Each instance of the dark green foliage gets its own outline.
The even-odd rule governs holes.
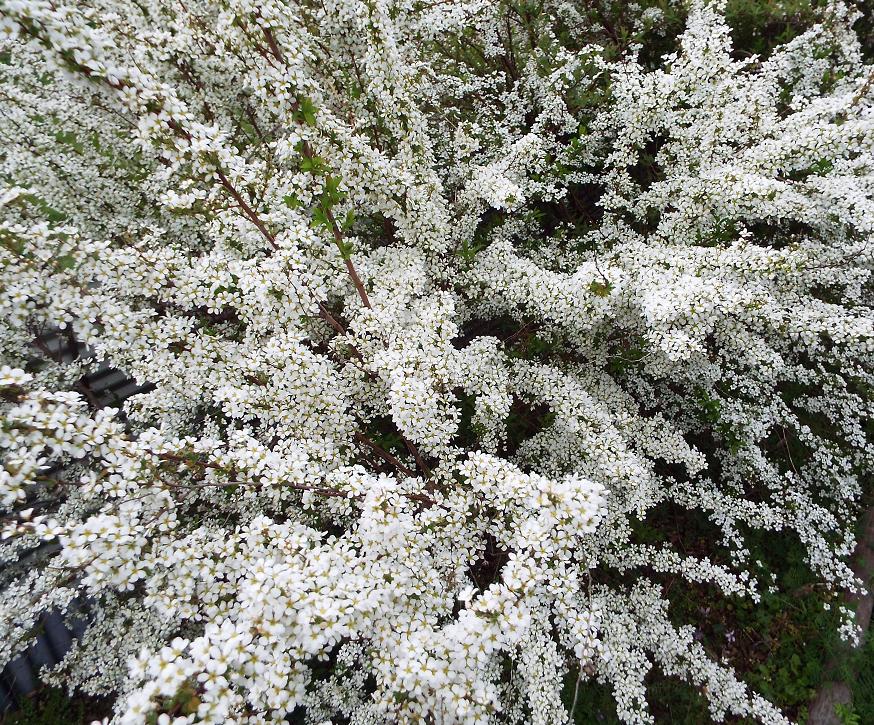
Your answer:
[[[848,709],[848,716],[856,715],[858,724],[874,723],[874,634],[870,630],[862,646],[848,660],[845,681],[849,683],[852,691],[853,699],[852,707]],[[852,723],[848,717],[844,722]]]
[[[594,724],[613,725],[620,722],[616,714],[615,700],[609,686],[592,681],[578,680],[577,673],[573,671],[565,680],[561,698],[570,711],[573,706],[573,724],[578,725],[590,725]]]
[[[726,7],[726,19],[732,30],[732,38],[736,57],[745,58],[754,55],[767,57],[775,47],[790,41],[817,21],[818,10],[824,3],[817,0],[730,0]]]
[[[840,621],[836,604],[815,581],[805,561],[805,549],[797,538],[781,532],[746,532],[745,537],[751,548],[750,561],[762,563],[757,569],[762,601],[756,603],[744,598],[726,599],[710,588],[684,586],[672,587],[669,593],[676,622],[695,621],[701,622],[701,642],[712,656],[725,656],[746,683],[780,707],[792,719],[803,722],[807,714],[807,707],[817,689],[825,680],[827,662],[845,647],[836,633]],[[766,589],[773,573],[778,591],[773,594]],[[702,722],[693,720],[669,720],[673,722]],[[664,698],[654,697],[655,702],[664,704]]]
[[[0,724],[5,725],[86,725],[111,714],[111,704],[105,700],[79,695],[71,697],[63,690],[58,688],[42,688],[29,697],[23,699],[19,709],[4,715],[0,714]]]

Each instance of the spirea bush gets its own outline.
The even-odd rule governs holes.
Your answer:
[[[646,689],[655,673],[687,681],[714,717],[785,723],[789,719],[701,641],[699,620],[677,617],[666,589],[687,587],[733,602],[753,601],[777,586],[752,553],[751,536],[796,541],[846,640],[859,637],[846,597],[864,587],[849,566],[865,476],[874,461],[871,431],[874,337],[870,276],[874,254],[874,75],[854,28],[861,14],[843,1],[786,3],[780,24],[727,1],[495,0],[0,0],[0,397],[2,401],[0,665],[30,645],[43,613],[87,602],[90,625],[48,681],[115,698],[118,723],[566,723],[587,681],[609,688],[624,723],[653,722]],[[83,377],[103,362],[149,387],[117,408],[102,407]],[[680,516],[711,528],[706,551],[688,552],[666,524]],[[52,354],[51,333],[85,352],[69,364]]]

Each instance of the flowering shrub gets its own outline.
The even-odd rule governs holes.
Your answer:
[[[564,684],[594,680],[611,688],[622,722],[653,722],[646,690],[653,669],[693,684],[717,720],[732,716],[779,724],[788,719],[700,643],[695,621],[677,622],[664,589],[669,578],[753,602],[772,584],[750,555],[750,532],[783,532],[804,544],[807,564],[834,603],[862,586],[848,566],[864,473],[874,463],[871,430],[874,341],[870,275],[874,254],[874,76],[852,27],[860,15],[846,3],[805,4],[804,27],[752,55],[735,52],[724,0],[629,4],[460,0],[1,0],[0,393],[2,401],[0,664],[27,647],[41,613],[88,598],[91,625],[49,680],[114,697],[120,723],[309,722],[562,723],[573,717]],[[103,360],[152,387],[116,408],[100,408],[81,377]],[[710,519],[714,533],[708,555],[688,554],[662,528],[666,506]],[[68,364],[57,361],[43,341],[52,329],[92,351]],[[842,633],[857,637],[853,613],[844,607]]]

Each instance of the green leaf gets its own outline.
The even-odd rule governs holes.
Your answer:
[[[338,177],[329,175],[326,179],[325,187],[329,194],[335,194],[339,193],[339,187],[342,180]]]
[[[808,171],[812,174],[819,175],[824,175],[830,172],[833,168],[833,162],[828,159],[820,159],[809,167]]]
[[[68,255],[64,255],[57,258],[56,263],[59,269],[65,270],[74,268],[76,265],[76,260],[74,256]]]
[[[312,157],[304,156],[300,163],[300,170],[316,174],[322,172],[326,167],[325,160],[318,156],[310,156]]]
[[[608,297],[613,288],[612,284],[608,282],[603,282],[595,280],[590,283],[588,288],[590,292],[600,297]]]
[[[345,192],[340,191],[341,178],[329,174],[326,178],[325,187],[321,197],[322,206],[326,208],[330,208],[340,202],[345,195]]]
[[[316,122],[316,109],[312,102],[309,98],[305,97],[299,101],[298,110],[298,116],[307,126],[315,126]]]
[[[337,243],[338,248],[340,252],[341,256],[344,260],[349,260],[354,252],[354,246],[351,242],[347,242],[343,240],[339,240]]]
[[[313,211],[313,226],[317,228],[323,226],[330,229],[331,225],[326,213],[325,209],[320,206]]]

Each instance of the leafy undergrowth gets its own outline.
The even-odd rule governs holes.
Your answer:
[[[845,720],[846,725],[853,725],[853,717],[858,725],[865,723],[874,723],[874,636],[869,628],[867,636],[863,645],[856,653],[849,664],[851,689],[853,694],[853,703],[846,713]]]
[[[84,725],[103,718],[111,714],[111,703],[106,700],[80,695],[71,698],[63,689],[45,687],[23,699],[18,710],[0,715],[0,722],[4,725]]]
[[[683,580],[667,578],[665,588],[675,625],[697,622],[696,637],[711,656],[732,666],[743,680],[782,709],[794,722],[806,723],[809,704],[825,678],[844,679],[854,687],[854,706],[843,716],[847,723],[874,723],[874,640],[869,636],[863,647],[851,651],[838,637],[839,616],[831,599],[813,580],[804,562],[804,550],[799,541],[777,533],[757,538],[750,532],[751,561],[761,561],[759,581],[773,581],[777,591],[772,593],[762,587],[760,602],[724,597],[712,587],[691,585]],[[657,669],[650,675],[648,695],[656,722],[677,725],[695,725],[712,721],[704,700],[692,685],[664,676]],[[580,725],[594,723],[619,723],[610,687],[593,682],[579,681],[575,671],[565,682],[564,699],[569,708],[576,702],[574,722]],[[700,521],[677,519],[677,543],[691,555],[707,545],[709,533]],[[826,673],[826,665],[837,654],[842,653],[840,672]],[[746,725],[751,721],[728,716],[726,722]],[[646,527],[637,534],[646,539]]]

